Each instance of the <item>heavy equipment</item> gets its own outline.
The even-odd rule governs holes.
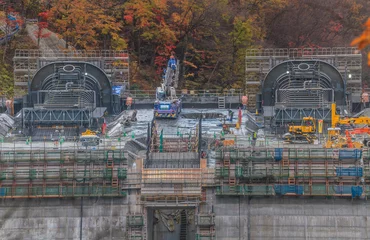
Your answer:
[[[296,126],[292,125],[289,126],[289,132],[283,135],[283,140],[289,143],[313,143],[316,138],[316,119],[312,117],[303,117],[301,124],[301,125]]]
[[[156,100],[154,104],[154,118],[169,118],[176,119],[181,112],[182,107],[181,98],[176,97],[176,89],[178,84],[179,72],[179,66],[178,62],[172,54],[169,61],[168,60],[167,69],[165,70],[163,75],[162,80],[161,86],[156,88]]]
[[[370,137],[369,139],[370,132],[370,128],[366,127],[364,128],[357,128],[349,130],[345,130],[345,136],[340,135],[340,128],[329,128],[328,135],[328,139],[323,147],[328,148],[363,148],[364,146],[369,147],[370,145]],[[363,136],[361,138],[357,138],[355,137],[359,135]]]
[[[340,125],[351,125],[351,126],[364,124],[369,126],[370,124],[370,117],[365,116],[355,117],[350,118],[350,117],[341,118],[336,112],[336,104],[334,103],[332,103],[331,110],[331,122],[332,128],[338,127]]]
[[[100,139],[96,132],[92,131],[88,129],[85,132],[81,133],[80,139],[79,140],[82,146],[86,147],[87,148],[89,146],[95,146],[99,145],[100,141]]]

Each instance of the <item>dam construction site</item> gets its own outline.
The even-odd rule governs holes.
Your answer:
[[[14,77],[16,93],[27,92],[11,100],[2,98],[4,112],[0,116],[0,239],[92,239],[167,240],[342,239],[370,239],[370,208],[367,200],[370,195],[370,133],[369,89],[362,88],[362,54],[355,48],[337,48],[275,49],[249,49],[246,56],[246,89],[204,90],[178,89],[180,63],[174,55],[170,57],[161,85],[151,91],[130,90],[130,54],[125,51],[75,51],[22,49],[14,52]]]

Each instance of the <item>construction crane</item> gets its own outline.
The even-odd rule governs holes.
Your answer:
[[[283,135],[283,140],[288,143],[297,143],[295,142],[304,143],[313,143],[316,138],[316,119],[312,117],[304,117],[302,120],[301,125],[296,126],[292,125],[289,126],[289,132]]]
[[[179,65],[177,60],[172,54],[170,58],[167,65],[167,69],[164,70],[164,74],[162,78],[162,82],[160,87],[157,87],[156,92],[156,100],[154,104],[154,118],[169,118],[176,119],[181,112],[182,106],[181,99],[176,96],[176,89],[178,84],[179,72]]]

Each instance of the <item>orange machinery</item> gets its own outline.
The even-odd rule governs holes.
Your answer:
[[[348,148],[362,148],[364,144],[365,145],[367,146],[369,141],[368,139],[365,139],[363,144],[359,142],[353,142],[352,137],[352,135],[361,134],[369,134],[370,136],[370,128],[366,127],[367,128],[356,128],[352,130],[346,130],[345,133],[347,141],[347,144]]]

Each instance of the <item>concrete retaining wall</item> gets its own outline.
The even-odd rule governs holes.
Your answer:
[[[368,201],[362,200],[338,199],[309,199],[287,198],[262,198],[234,197],[217,197],[214,208],[216,215],[216,232],[217,240],[223,240],[296,239],[370,239],[370,206]],[[0,235],[2,239],[80,239],[80,199],[51,199],[9,200],[1,200],[0,209]],[[128,211],[127,199],[111,199],[95,198],[93,199],[84,199],[83,224],[83,239],[126,239],[126,215]],[[149,229],[157,229],[150,226]]]
[[[43,239],[47,240],[54,239],[80,239],[80,216],[81,199],[38,199],[22,200],[18,199],[12,200],[8,199],[1,201],[0,208],[0,239],[32,239],[39,240]],[[82,233],[83,239],[101,240],[104,239],[125,239],[126,231],[126,214],[128,209],[125,199],[119,198],[112,199],[94,198],[89,199],[85,198],[83,208],[83,229]]]
[[[238,197],[232,198],[217,198],[217,204],[215,205],[216,219],[216,232],[217,240],[235,240],[282,239],[346,239],[370,239],[370,206],[368,202],[363,200],[335,199],[328,200],[324,199],[262,198],[253,198],[249,200],[245,197],[240,197],[240,206]]]

